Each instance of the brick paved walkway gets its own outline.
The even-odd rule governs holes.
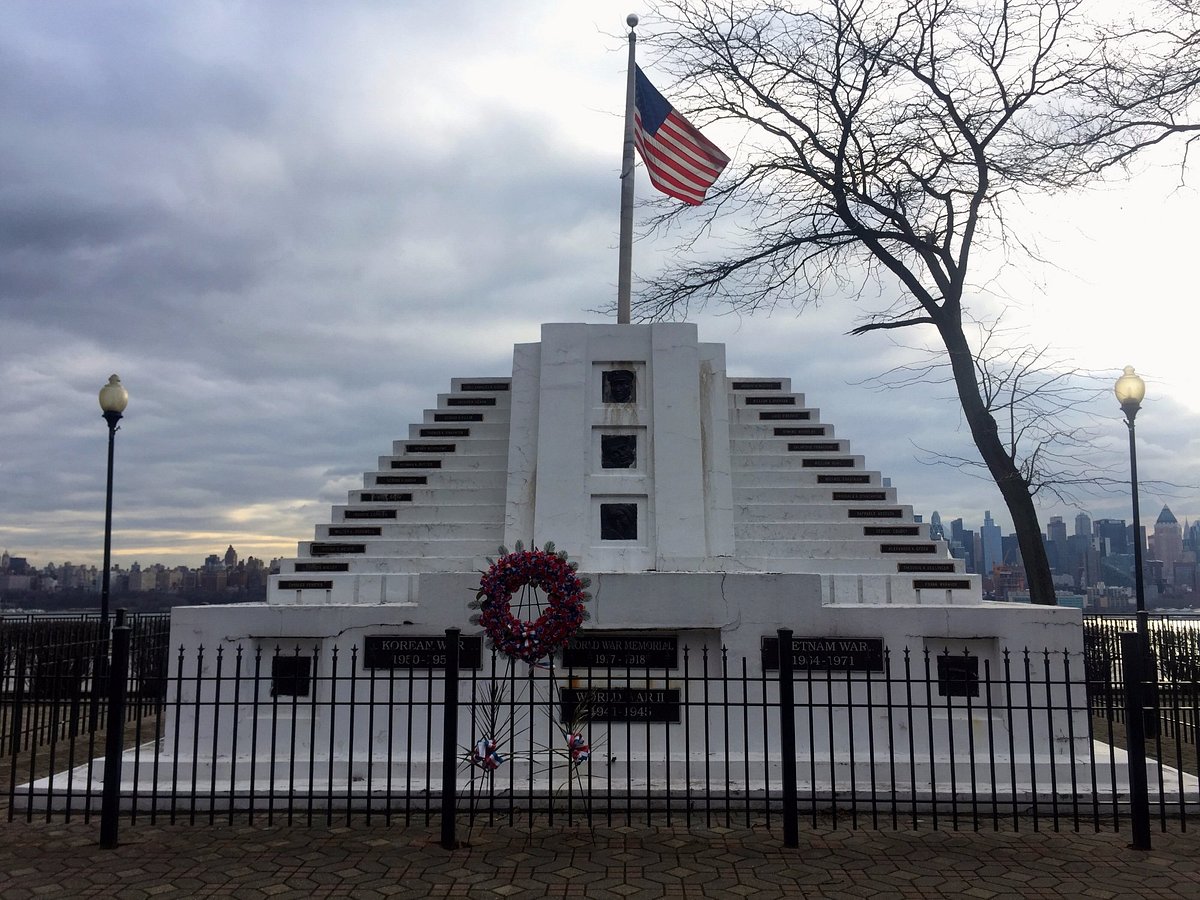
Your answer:
[[[799,851],[783,850],[777,833],[749,828],[693,830],[642,827],[495,829],[472,833],[469,846],[448,854],[438,846],[436,829],[356,825],[338,828],[123,825],[120,849],[104,852],[97,847],[97,823],[0,823],[0,897],[9,900],[42,896],[302,898],[347,897],[653,898],[658,897],[850,897],[961,898],[1123,897],[1194,898],[1200,895],[1200,833],[1153,834],[1155,849],[1145,854],[1128,850],[1128,836],[1023,831],[998,833],[802,831]]]

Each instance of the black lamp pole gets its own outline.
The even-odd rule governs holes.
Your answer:
[[[1134,544],[1136,627],[1140,647],[1144,655],[1149,652],[1148,617],[1145,604],[1138,480],[1137,470],[1135,418],[1145,394],[1145,385],[1132,366],[1126,366],[1123,375],[1117,381],[1114,391],[1125,415],[1129,436],[1129,443]]]
[[[106,635],[109,615],[113,479],[113,470],[115,435],[124,410],[128,401],[128,393],[121,383],[118,376],[114,374],[100,392],[99,397],[102,414],[108,425],[107,477],[104,540],[103,565],[101,588],[101,623]]]

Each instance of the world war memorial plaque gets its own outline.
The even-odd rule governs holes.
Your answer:
[[[584,632],[573,637],[563,650],[563,665],[572,668],[640,668],[673,669],[678,667],[678,636],[673,634],[641,632],[618,633],[614,632]]]

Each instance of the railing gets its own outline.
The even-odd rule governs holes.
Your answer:
[[[358,648],[321,654],[296,648],[224,646],[176,652],[157,703],[145,703],[105,761],[52,733],[47,744],[12,757],[8,817],[50,816],[98,810],[107,775],[112,823],[120,809],[131,822],[244,820],[297,823],[441,821],[453,840],[455,822],[520,824],[544,816],[552,821],[702,825],[764,822],[788,832],[801,820],[859,828],[1124,829],[1154,814],[1163,829],[1171,819],[1186,827],[1200,803],[1195,745],[1164,729],[1141,745],[1148,784],[1140,801],[1129,801],[1138,765],[1129,761],[1127,695],[1114,691],[1112,678],[1088,680],[1081,656],[1060,650],[1000,652],[994,659],[971,655],[885,650],[881,662],[857,669],[770,671],[759,658],[732,658],[723,650],[684,647],[678,668],[536,668],[485,655],[477,669],[444,669],[446,658],[425,668],[367,669]],[[114,684],[141,691],[144,678],[114,672]],[[130,634],[114,630],[114,667]],[[1194,709],[1173,702],[1172,712],[1194,724]],[[1154,705],[1134,696],[1134,708]]]
[[[11,756],[59,741],[91,733],[102,726],[108,694],[107,673],[109,657],[108,636],[97,614],[47,615],[0,616],[0,757]],[[142,614],[127,617],[131,630],[131,703],[128,714],[131,719],[144,715],[148,708],[160,704],[165,692],[170,614]]]

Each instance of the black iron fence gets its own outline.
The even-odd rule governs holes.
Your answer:
[[[107,672],[109,659],[108,632],[96,614],[60,615],[0,615],[0,757],[12,756],[102,729],[109,694]],[[157,707],[165,696],[170,614],[139,614],[126,619],[131,631],[130,704],[127,714],[130,719],[142,716],[148,708]]]
[[[110,725],[107,759],[52,730],[38,746],[12,754],[8,817],[89,816],[103,807],[111,836],[117,821],[253,821],[299,823],[441,821],[446,845],[454,843],[456,828],[531,821],[727,825],[764,822],[781,827],[787,844],[802,821],[860,828],[1137,829],[1151,820],[1189,827],[1200,803],[1199,768],[1194,740],[1195,707],[1173,692],[1170,714],[1192,724],[1148,736],[1134,734],[1128,709],[1155,710],[1151,677],[1115,682],[1130,666],[1096,670],[1090,651],[964,649],[959,653],[883,649],[878,660],[846,656],[844,668],[807,668],[803,655],[777,653],[792,638],[781,631],[774,656],[734,657],[722,650],[684,647],[675,667],[608,666],[540,668],[467,652],[457,665],[458,636],[414,667],[379,666],[363,650],[233,645],[174,652],[168,677],[122,667],[137,656],[130,629],[113,630],[112,714],[129,723],[117,743]],[[148,689],[156,700],[131,716],[122,706]]]

